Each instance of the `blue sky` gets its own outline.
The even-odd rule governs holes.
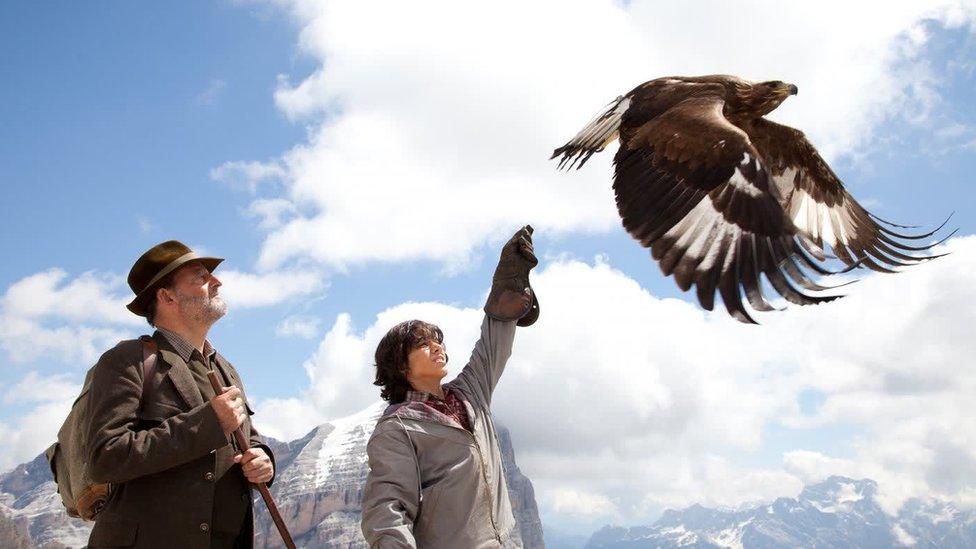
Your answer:
[[[971,175],[976,167],[976,120],[973,6],[950,3],[894,8],[882,15],[860,6],[848,21],[835,22],[804,5],[772,12],[778,28],[766,42],[727,28],[729,19],[753,17],[718,4],[692,4],[686,10],[607,2],[569,3],[557,10],[500,5],[488,11],[454,4],[409,6],[298,2],[271,3],[183,2],[164,11],[137,4],[7,3],[0,10],[1,185],[0,284],[0,433],[14,441],[4,469],[40,453],[94,358],[108,344],[149,330],[116,311],[128,298],[123,276],[141,251],[171,237],[229,258],[221,269],[232,312],[210,333],[216,346],[238,366],[271,432],[287,437],[370,404],[369,356],[384,328],[405,316],[428,315],[458,334],[456,348],[469,347],[500,243],[523,222],[535,224],[543,318],[515,351],[509,391],[498,400],[496,414],[511,427],[522,467],[536,483],[545,522],[566,529],[651,520],[663,507],[698,502],[721,504],[793,494],[802,482],[830,473],[870,474],[892,484],[890,501],[925,491],[963,499],[976,491],[976,467],[953,492],[934,475],[940,448],[973,448],[976,432],[934,427],[973,418],[972,405],[929,406],[968,393],[973,378],[963,373],[934,373],[942,393],[926,395],[911,432],[894,435],[899,405],[885,380],[928,376],[934,356],[968,360],[965,334],[948,329],[917,342],[919,365],[886,366],[894,349],[936,325],[967,326],[973,297],[964,274],[976,259],[971,240],[956,239],[955,256],[907,274],[855,284],[844,306],[761,316],[764,326],[745,331],[720,316],[703,315],[622,231],[613,211],[608,151],[574,174],[557,173],[547,157],[609,100],[641,81],[665,74],[723,72],[793,81],[801,89],[774,116],[807,131],[857,198],[882,218],[933,225],[953,210],[960,237],[976,233]],[[637,422],[613,440],[589,437],[577,402],[609,399],[590,430],[627,416]],[[718,341],[743,346],[725,370],[704,362]],[[605,346],[634,351],[613,364],[584,360]],[[629,485],[616,475],[578,474],[627,467],[649,480]],[[893,463],[890,456],[908,450],[926,457],[924,463]],[[717,381],[687,387],[679,367]],[[894,436],[907,442],[877,450],[868,449]],[[597,35],[596,46],[577,39],[584,30]],[[572,397],[548,398],[566,382]],[[579,360],[552,350],[577,346]],[[637,376],[647,376],[632,389],[617,389]],[[549,424],[553,440],[535,436]],[[570,450],[573,439],[594,451]]]

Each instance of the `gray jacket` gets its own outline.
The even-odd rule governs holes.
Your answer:
[[[458,391],[467,409],[473,432],[468,432],[450,418],[418,402],[390,406],[379,420],[367,446],[370,469],[363,497],[362,530],[370,548],[479,548],[518,547],[518,537],[512,538],[515,525],[502,466],[500,450],[490,412],[491,395],[511,353],[516,322],[501,322],[485,317],[481,335],[466,366],[447,386]]]

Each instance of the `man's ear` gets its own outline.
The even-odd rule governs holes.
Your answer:
[[[171,303],[175,301],[175,296],[174,292],[170,289],[166,288],[158,288],[156,291],[156,295],[157,303]]]

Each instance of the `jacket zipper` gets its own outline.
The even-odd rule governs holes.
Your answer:
[[[447,424],[430,420],[415,418],[407,418],[412,420],[443,426],[464,432],[471,437],[475,447],[478,453],[481,466],[482,479],[488,495],[488,506],[489,516],[496,539],[501,545],[501,539],[494,516],[493,505],[494,497],[489,483],[487,477],[486,465],[484,459],[483,453],[474,434],[462,428]]]

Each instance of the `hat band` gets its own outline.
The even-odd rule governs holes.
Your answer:
[[[191,260],[196,259],[200,256],[193,252],[187,253],[174,260],[164,268],[156,274],[144,288],[150,288],[161,279],[181,265]]]

